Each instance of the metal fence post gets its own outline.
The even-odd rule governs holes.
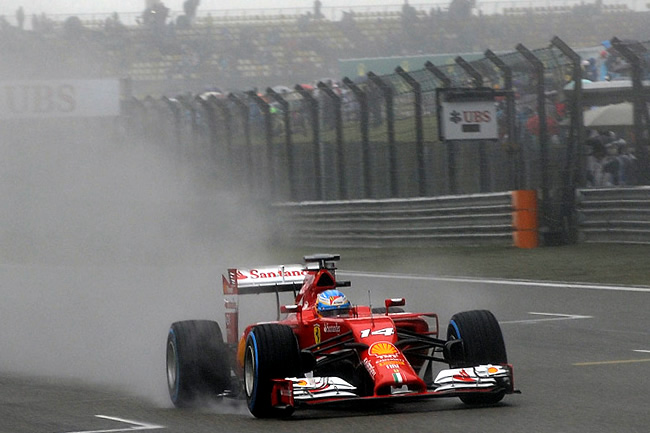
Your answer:
[[[548,221],[549,192],[548,153],[548,134],[545,101],[544,70],[544,65],[533,53],[520,43],[516,47],[516,49],[532,67],[536,82],[537,114],[538,118],[541,167],[541,194],[542,198],[540,208],[540,219],[542,223],[540,227],[546,226],[547,230],[550,221]]]
[[[479,188],[481,192],[491,191],[489,163],[487,156],[486,141],[481,139],[478,144],[479,152]],[[455,61],[466,73],[472,77],[474,87],[479,88],[483,87],[484,79],[482,75],[470,64],[459,55],[455,60]]]
[[[483,87],[484,80],[483,77],[473,66],[460,56],[455,57],[455,63],[459,65],[466,73],[472,77],[474,87],[478,88]]]
[[[644,95],[643,80],[643,70],[642,59],[626,44],[617,38],[613,38],[611,42],[614,47],[625,59],[630,64],[632,76],[634,133],[635,139],[635,147],[639,164],[639,183],[644,185],[648,183],[650,177],[648,173],[649,163],[647,144],[648,138],[644,138],[645,132],[649,132],[648,129],[644,130],[643,125],[645,120],[649,129],[650,127],[650,122],[648,122],[648,110]],[[641,46],[642,51],[645,51],[645,47]]]
[[[293,155],[291,125],[290,120],[291,116],[289,103],[279,94],[269,87],[267,90],[267,94],[281,106],[283,118],[285,142],[285,149],[287,161],[287,170],[289,186],[289,193],[291,201],[296,199],[296,179]]]
[[[394,119],[394,112],[393,93],[392,88],[388,85],[378,76],[372,72],[368,72],[367,76],[381,91],[384,97],[386,108],[386,117],[388,141],[389,165],[389,184],[391,197],[395,198],[399,196],[397,173],[397,160],[395,140]]]
[[[582,102],[582,78],[581,59],[579,55],[569,47],[566,43],[556,36],[552,39],[551,44],[560,50],[572,62],[572,78],[574,85],[573,100],[569,102],[569,110],[571,118],[569,135],[567,145],[566,162],[565,169],[566,173],[564,182],[561,209],[561,215],[564,220],[566,242],[572,244],[577,242],[578,234],[577,218],[575,208],[576,202],[575,197],[578,184],[584,185],[585,174],[583,160],[580,150],[584,139],[584,132]]]
[[[424,66],[426,70],[433,74],[442,84],[442,88],[450,88],[452,83],[450,78],[442,71],[438,68],[431,62],[427,61]]]
[[[517,142],[515,144],[516,136],[516,118],[515,98],[513,90],[513,80],[512,69],[500,58],[490,50],[486,50],[485,55],[503,74],[504,85],[506,93],[506,113],[507,131],[509,143],[510,167],[511,172],[509,177],[512,181],[512,189],[515,190],[521,189],[522,182],[521,179],[521,165],[518,160],[522,153]]]
[[[231,124],[232,120],[230,111],[226,100],[218,98],[211,94],[208,99],[212,105],[218,107],[221,113],[223,120],[223,125],[225,133],[226,140],[225,141],[225,146],[226,156],[229,163],[234,162],[232,151],[232,126]]]
[[[218,160],[217,145],[218,147],[218,137],[215,116],[215,108],[209,99],[206,99],[199,95],[197,95],[194,99],[203,109],[206,114],[205,118],[206,120],[209,133],[209,139],[208,154],[214,164],[216,164]]]
[[[173,116],[174,120],[175,144],[175,151],[177,159],[177,162],[181,162],[183,153],[182,148],[182,134],[181,127],[182,129],[181,114],[179,104],[177,100],[163,96],[162,100],[163,100],[170,110]]]
[[[273,148],[273,135],[270,108],[269,104],[264,100],[254,91],[248,91],[247,94],[248,98],[256,104],[262,114],[264,125],[265,146],[264,150],[267,162],[266,175],[269,181],[270,193],[275,200],[276,191],[275,184],[275,174],[273,156],[274,155]]]
[[[241,117],[244,131],[246,149],[244,150],[248,176],[244,176],[247,180],[249,188],[252,191],[254,187],[254,182],[250,182],[250,177],[256,177],[256,173],[254,169],[253,156],[253,151],[250,130],[250,111],[248,105],[239,97],[233,93],[229,93],[228,98],[239,110],[239,113]]]
[[[362,154],[362,168],[363,178],[364,198],[371,198],[372,194],[372,182],[370,170],[369,122],[369,113],[367,96],[364,91],[359,88],[352,80],[347,77],[343,77],[343,82],[354,94],[359,103],[360,117],[360,126]]]
[[[295,90],[308,102],[312,127],[312,132],[314,163],[314,182],[317,200],[323,200],[325,196],[322,172],[322,164],[323,160],[320,139],[320,124],[318,108],[318,102],[311,92],[300,85],[296,85]]]
[[[398,66],[395,70],[398,75],[411,87],[414,95],[415,128],[416,140],[417,173],[418,189],[418,195],[421,197],[426,196],[427,186],[426,166],[424,148],[423,119],[423,104],[421,84],[405,71],[402,67]]]
[[[456,154],[456,147],[454,141],[450,142],[446,142],[447,156],[448,178],[449,194],[457,194]],[[437,79],[442,83],[442,88],[450,88],[452,83],[451,79],[442,71],[429,61],[424,64],[426,70],[430,72]]]
[[[195,147],[198,143],[198,126],[197,122],[196,109],[194,105],[192,100],[187,96],[181,95],[176,98],[182,107],[189,113],[190,117],[190,130],[191,144]]]
[[[332,89],[322,82],[317,83],[318,89],[325,93],[333,102],[334,116],[335,120],[336,142],[335,144],[336,148],[338,187],[338,198],[342,200],[347,199],[347,188],[345,174],[344,154],[343,145],[343,124],[342,101],[340,96]]]

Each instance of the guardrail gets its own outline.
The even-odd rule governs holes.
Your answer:
[[[284,229],[277,233],[280,241],[310,247],[394,247],[448,245],[513,245],[528,248],[537,246],[536,207],[519,198],[514,192],[495,193],[428,198],[282,203],[273,205],[274,213]],[[623,188],[577,189],[576,209],[578,218],[579,242],[588,242],[650,244],[650,187]]]
[[[308,247],[355,247],[359,248],[425,246],[459,244],[471,245],[480,244],[512,245],[515,233],[523,233],[515,228],[517,210],[513,208],[513,192],[474,194],[462,196],[447,196],[431,198],[339,201],[284,203],[273,205],[276,218],[284,229],[277,233],[280,241]],[[532,212],[535,227],[522,229],[534,237],[534,246],[528,241],[527,248],[537,246],[536,209],[521,209],[522,212]]]
[[[579,242],[600,242],[646,244],[650,244],[650,187],[633,187],[628,188],[581,189],[577,191],[577,205],[579,232]]]

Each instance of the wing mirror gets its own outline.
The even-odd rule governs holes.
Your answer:
[[[405,306],[406,302],[405,303],[405,298],[389,298],[385,300],[386,314],[388,314],[390,307],[398,307]]]
[[[281,306],[281,313],[285,314],[294,313],[301,313],[302,309],[302,305],[285,305]]]

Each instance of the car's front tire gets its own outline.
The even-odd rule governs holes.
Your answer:
[[[453,315],[448,326],[447,335],[448,340],[463,339],[464,359],[457,361],[450,365],[451,368],[458,368],[469,367],[481,364],[507,364],[507,358],[504,340],[498,321],[490,311],[484,310],[475,310],[458,313]],[[477,394],[468,394],[459,398],[465,403],[471,405],[484,404],[495,404],[503,399],[505,392]]]
[[[293,412],[293,408],[273,408],[271,404],[272,379],[295,377],[301,374],[299,350],[297,340],[292,330],[289,326],[278,324],[262,324],[254,327],[247,336],[244,359],[244,389],[249,410],[256,417],[260,418],[288,416]]]
[[[221,331],[217,322],[205,320],[191,320],[172,323],[168,333],[166,351],[166,363],[168,387],[171,400],[176,407],[189,407],[198,405],[205,398],[209,398],[221,393],[231,387],[230,365],[227,350],[223,340]]]

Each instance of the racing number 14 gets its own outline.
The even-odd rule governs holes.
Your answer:
[[[374,331],[371,331],[371,329],[365,329],[360,332],[361,339],[362,338],[366,338],[370,336],[371,335],[379,335],[390,336],[394,334],[394,328],[392,327],[387,327],[389,328],[385,328]]]

